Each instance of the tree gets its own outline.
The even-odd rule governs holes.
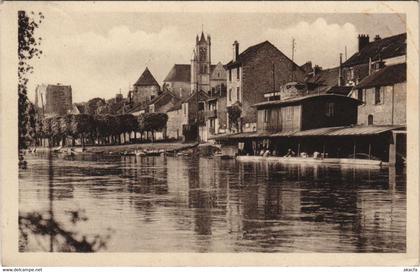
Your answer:
[[[53,147],[57,141],[57,139],[61,139],[62,138],[61,121],[61,116],[56,116],[51,118],[51,131],[52,133]]]
[[[154,133],[161,130],[166,127],[166,124],[168,119],[168,115],[164,113],[150,112],[152,113],[145,113],[143,117],[142,124],[143,127],[145,131],[148,131],[152,133],[152,140],[154,140]]]
[[[60,119],[60,127],[62,134],[63,138],[62,140],[64,145],[66,144],[66,140],[68,136],[72,136],[72,145],[74,145],[74,136],[72,133],[71,125],[73,117],[75,116],[71,114],[67,114]]]
[[[81,140],[82,145],[84,148],[85,144],[85,138],[95,130],[95,126],[93,117],[91,115],[85,114],[79,114],[77,115],[73,115],[72,121],[71,124],[71,129],[72,135],[78,135]]]
[[[98,107],[102,106],[106,104],[104,99],[100,98],[97,97],[89,100],[86,105],[86,109],[85,113],[91,115],[96,115],[97,113]]]
[[[241,108],[239,104],[236,103],[231,106],[227,108],[229,120],[230,124],[234,126],[237,130],[240,130],[239,121],[242,112]]]
[[[44,118],[42,121],[42,135],[44,138],[48,138],[48,143],[51,148],[52,144],[52,119],[50,118]]]
[[[32,136],[28,132],[28,123],[30,122],[29,109],[30,111],[29,102],[27,96],[27,86],[29,79],[29,74],[33,73],[33,67],[30,63],[32,58],[41,56],[42,52],[38,47],[40,46],[42,38],[35,36],[35,31],[44,18],[41,12],[36,15],[32,11],[29,16],[25,11],[18,11],[18,145],[19,149],[23,149],[27,147],[28,141]]]

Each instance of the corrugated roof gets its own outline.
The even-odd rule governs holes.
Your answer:
[[[135,86],[159,86],[158,82],[156,80],[151,73],[147,67],[146,67],[144,71],[134,85]]]
[[[253,105],[253,107],[258,107],[274,105],[282,105],[295,104],[301,102],[305,100],[321,98],[332,97],[336,97],[342,99],[346,99],[350,101],[352,101],[359,104],[361,103],[359,100],[349,97],[343,95],[331,94],[312,94],[310,95],[302,96],[288,99],[282,100],[267,101],[259,103]]]
[[[346,127],[342,126],[340,127],[326,127],[308,130],[300,131],[296,131],[273,133],[259,133],[255,132],[247,133],[240,133],[228,135],[224,135],[216,136],[210,139],[220,140],[237,139],[259,138],[290,137],[305,137],[324,136],[328,137],[335,136],[361,136],[376,135],[380,134],[394,130],[401,129],[405,129],[405,126],[350,126]]]
[[[398,64],[387,66],[372,74],[364,78],[355,88],[369,88],[379,86],[383,86],[390,85],[403,82],[406,82],[406,62]]]
[[[369,57],[373,61],[380,59],[385,59],[405,55],[406,53],[406,33],[400,34],[388,37],[375,41],[371,42],[365,47],[360,51],[356,53],[343,63],[343,67],[348,67],[360,64],[369,62]]]

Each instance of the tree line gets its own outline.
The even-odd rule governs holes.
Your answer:
[[[131,133],[136,132],[141,134],[140,139],[143,139],[145,132],[147,138],[150,132],[153,141],[155,140],[155,131],[160,131],[165,128],[168,118],[167,114],[163,113],[144,113],[136,117],[130,114],[110,115],[71,114],[38,119],[30,130],[35,132],[32,141],[32,145],[40,145],[43,139],[48,139],[50,146],[65,145],[68,138],[70,138],[73,146],[78,138],[83,146],[88,142],[92,144],[122,144],[121,135],[126,143],[127,141],[127,135],[129,139]],[[136,140],[136,133],[133,134]]]

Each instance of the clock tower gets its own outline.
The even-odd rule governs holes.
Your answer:
[[[198,90],[201,90],[207,92],[210,90],[211,51],[211,39],[209,34],[206,39],[204,34],[202,31],[200,39],[197,34],[196,39],[196,43],[191,62],[191,90],[192,92],[196,91],[198,84]]]

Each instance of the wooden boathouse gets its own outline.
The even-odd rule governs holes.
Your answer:
[[[212,138],[222,145],[224,150],[229,150],[242,157],[248,156],[246,160],[254,156],[261,156],[266,153],[270,159],[289,157],[295,157],[297,161],[309,161],[315,157],[334,163],[355,163],[360,162],[364,163],[374,161],[381,163],[385,162],[391,164],[400,163],[405,157],[405,137],[401,137],[405,130],[404,126],[371,125],[367,126],[356,125],[357,121],[357,108],[363,102],[350,97],[332,94],[324,94],[320,95],[310,95],[283,100],[267,101],[253,105],[257,110],[257,131],[253,132],[226,135]]]

